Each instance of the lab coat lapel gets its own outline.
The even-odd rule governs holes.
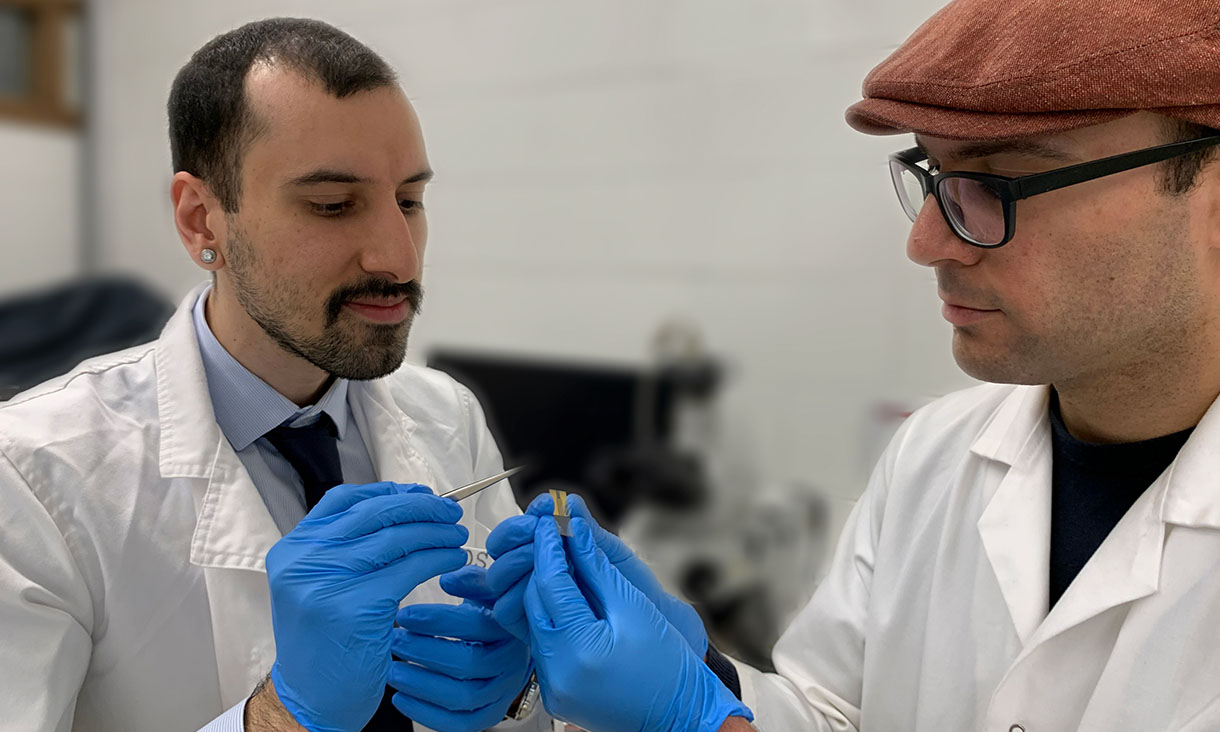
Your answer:
[[[1220,455],[1214,447],[1220,440],[1220,399],[1217,399],[1208,410],[1180,452],[1170,470],[1161,516],[1167,523],[1196,528],[1220,529],[1220,467]]]
[[[1220,528],[1220,501],[1216,500],[1220,471],[1220,459],[1213,447],[1220,438],[1220,407],[1214,402],[1173,462],[1131,507],[1086,564],[1031,640],[1027,651],[1108,610],[1153,594],[1160,585],[1163,554],[1168,524],[1215,529]]]
[[[237,455],[223,435],[216,420],[191,315],[193,305],[202,289],[202,284],[187,296],[167,325],[155,349],[160,435],[160,473],[166,479],[184,478],[195,479],[198,517],[191,545],[191,562],[198,566],[263,571],[266,552],[281,536],[265,504]]]
[[[1085,565],[1052,610],[1027,647],[1027,653],[1040,644],[1110,609],[1152,594],[1157,590],[1165,533],[1160,511],[1169,474],[1167,470],[1132,506]]]
[[[191,542],[190,563],[203,569],[211,613],[213,639],[223,700],[226,707],[245,697],[269,668],[275,656],[264,561],[267,552],[281,535],[250,477],[216,422],[191,317],[191,308],[202,288],[196,288],[185,300],[166,327],[156,347],[158,402],[161,429],[160,468],[163,479],[187,482],[195,493],[198,516]]]
[[[427,461],[412,445],[411,436],[416,428],[416,422],[397,405],[383,380],[363,381],[349,384],[349,403],[379,480],[406,484],[417,483],[428,486],[438,493],[447,487],[435,485],[435,476]]]
[[[1049,562],[1051,483],[1050,429],[1047,410],[1049,390],[1045,388],[1016,389],[1003,403],[996,416],[971,448],[976,455],[1009,466],[976,525],[989,562],[998,582],[1017,634],[1023,643],[1028,641],[1046,616],[1049,592]]]
[[[216,467],[206,492],[192,549],[192,562],[203,567],[213,627],[213,635],[221,693],[226,707],[249,695],[254,686],[269,670],[276,656],[265,564],[266,554],[282,536],[243,465],[227,441],[221,439]]]

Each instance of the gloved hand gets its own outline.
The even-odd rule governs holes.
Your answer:
[[[535,568],[526,588],[525,604],[530,630],[530,645],[546,709],[554,716],[600,732],[716,732],[730,715],[753,719],[750,710],[732,695],[649,599],[612,566],[603,552],[596,547],[590,525],[580,517],[571,520],[575,536],[567,540],[567,551],[552,519],[539,519],[535,535]]]
[[[474,732],[489,728],[502,720],[512,702],[526,686],[532,669],[528,647],[503,629],[494,619],[489,607],[477,600],[467,600],[459,605],[429,604],[410,605],[400,610],[397,616],[398,627],[394,629],[392,649],[395,659],[390,668],[389,683],[397,692],[392,699],[396,708],[412,720],[441,732]],[[483,567],[468,566],[444,576],[442,585],[448,593],[456,590],[488,599]]]
[[[400,600],[418,585],[436,575],[464,566],[467,556],[461,547],[468,537],[467,529],[456,524],[463,511],[455,502],[432,495],[427,487],[384,482],[365,485],[341,485],[330,489],[306,517],[268,551],[266,561],[277,655],[270,674],[281,703],[301,725],[312,731],[360,731],[374,714],[384,694],[391,658],[391,633]]]
[[[487,549],[495,561],[487,573],[487,586],[499,596],[494,605],[495,618],[518,638],[526,639],[526,627],[523,600],[526,585],[533,567],[533,535],[538,516],[553,515],[554,501],[547,492],[533,500],[524,515],[511,517],[500,523],[487,538]],[[592,518],[582,498],[573,494],[568,497],[569,512],[574,517],[581,517],[588,523],[597,546],[620,572],[655,605],[662,614],[681,634],[701,659],[707,654],[708,638],[702,620],[692,607],[665,591],[651,570],[615,535],[599,526]]]

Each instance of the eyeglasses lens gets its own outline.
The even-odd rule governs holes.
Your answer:
[[[977,244],[990,245],[998,244],[1004,240],[1005,232],[1004,206],[999,194],[993,189],[982,182],[968,178],[950,177],[941,180],[939,193],[945,210],[952,226],[966,237]]]

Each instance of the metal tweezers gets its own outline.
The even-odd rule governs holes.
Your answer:
[[[491,486],[513,475],[522,470],[526,466],[518,466],[487,478],[452,490],[442,494],[440,497],[446,498],[450,498],[455,501],[459,501],[474,495]]]

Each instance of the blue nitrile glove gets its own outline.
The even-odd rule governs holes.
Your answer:
[[[512,702],[526,686],[532,670],[528,646],[504,630],[495,620],[488,607],[468,600],[459,605],[425,604],[407,606],[398,613],[392,648],[395,659],[390,669],[389,682],[398,692],[392,697],[395,707],[412,720],[441,732],[474,732],[492,727],[503,719]]]
[[[487,539],[487,549],[495,561],[487,573],[487,586],[501,597],[494,604],[496,619],[518,638],[525,638],[525,621],[523,601],[525,587],[533,567],[533,532],[537,516],[553,515],[554,501],[548,493],[544,493],[531,502],[524,516],[511,517],[500,523]],[[662,614],[681,634],[701,659],[707,654],[708,638],[702,620],[694,608],[665,591],[651,570],[617,536],[601,527],[593,520],[583,499],[571,493],[568,497],[569,513],[588,522],[596,544],[619,571],[654,603]]]
[[[485,584],[494,597],[492,604],[494,618],[507,630],[518,638],[524,641],[528,639],[528,627],[524,612],[524,591],[533,566],[533,537],[538,518],[536,514],[528,514],[509,517],[499,523],[487,538],[486,547],[493,560],[491,567],[487,570]],[[451,594],[461,597],[468,597],[464,592],[447,590]]]
[[[301,725],[314,732],[358,731],[372,718],[383,696],[391,662],[391,633],[400,600],[429,578],[465,565],[467,555],[461,547],[469,535],[466,528],[455,524],[463,513],[458,503],[432,495],[427,487],[384,482],[365,485],[341,485],[330,489],[306,517],[268,551],[266,561],[277,655],[270,674],[281,703]]]
[[[539,519],[535,536],[535,568],[526,590],[525,603],[530,629],[530,646],[546,710],[557,717],[598,732],[716,732],[730,715],[752,719],[752,713],[720,681],[670,623],[657,610],[654,604],[619,572],[595,544],[589,523],[577,517],[571,521],[575,536],[567,540],[567,551],[552,519]]]

